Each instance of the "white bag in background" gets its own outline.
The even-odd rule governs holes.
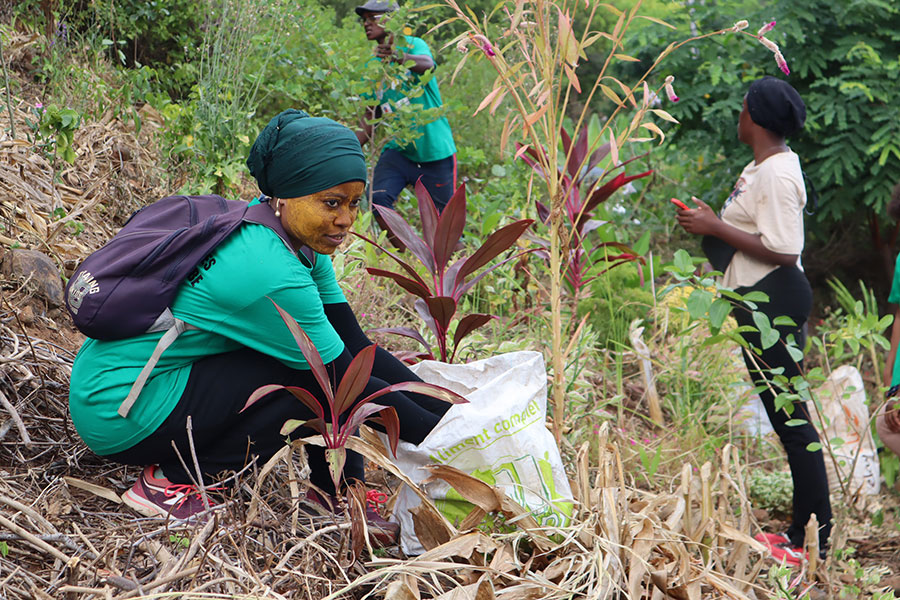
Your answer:
[[[851,495],[877,495],[880,490],[880,470],[876,447],[871,433],[869,413],[863,381],[859,372],[854,366],[844,365],[834,370],[827,379],[815,392],[821,404],[826,425],[819,433],[823,440],[823,453],[831,493],[840,492],[840,480],[844,481]],[[839,438],[845,442],[833,451],[834,461],[828,453],[824,441]],[[838,462],[837,473],[834,463]]]
[[[396,464],[410,479],[423,488],[441,512],[452,522],[459,522],[473,507],[443,481],[420,484],[429,474],[423,467],[430,464],[451,465],[503,490],[508,496],[530,511],[540,525],[562,527],[568,524],[573,508],[573,496],[553,435],[546,427],[547,382],[543,356],[538,352],[522,351],[504,354],[465,364],[449,364],[436,361],[424,361],[410,367],[424,381],[445,387],[466,397],[470,403],[452,406],[432,432],[418,446],[401,441],[398,446]],[[416,536],[410,509],[420,504],[421,499],[404,485],[393,508],[393,519],[401,524],[401,548],[409,555],[421,554],[425,551]]]

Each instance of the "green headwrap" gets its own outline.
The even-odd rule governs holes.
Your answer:
[[[250,173],[254,176],[262,193],[270,197],[291,198],[309,195],[351,181],[366,181],[365,160],[357,137],[350,129],[328,118],[311,117],[303,111],[288,109],[272,119],[258,136],[251,149],[247,162]]]

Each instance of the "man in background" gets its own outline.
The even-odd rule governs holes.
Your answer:
[[[417,128],[421,135],[412,143],[403,147],[391,140],[385,147],[375,167],[371,184],[373,204],[391,208],[406,185],[414,185],[420,178],[440,212],[446,206],[456,188],[456,149],[448,119],[441,117]],[[374,90],[372,94],[380,104],[368,110],[363,129],[356,132],[361,144],[365,144],[372,135],[371,119],[393,111],[407,103],[419,104],[423,109],[440,108],[442,103],[436,77],[424,84],[421,94],[410,97],[407,93],[420,84],[420,76],[436,67],[429,47],[421,38],[405,35],[399,41],[382,26],[387,14],[398,7],[388,0],[370,0],[355,9],[364,27],[367,39],[376,42],[374,53],[375,59],[409,65],[405,82]]]

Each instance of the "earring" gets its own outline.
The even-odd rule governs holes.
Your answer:
[[[275,205],[275,209],[274,213],[276,217],[280,218],[281,214],[280,207],[281,207],[280,203],[276,203]]]

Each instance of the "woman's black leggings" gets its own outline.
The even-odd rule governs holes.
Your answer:
[[[199,464],[205,478],[213,478],[224,470],[240,470],[254,455],[264,462],[284,446],[286,438],[278,432],[287,419],[307,420],[314,417],[313,413],[289,392],[279,391],[262,398],[244,412],[240,412],[249,396],[259,387],[269,384],[303,387],[319,399],[325,409],[326,419],[331,419],[324,394],[311,371],[294,369],[267,355],[247,348],[207,357],[193,364],[186,387],[176,408],[155,432],[128,450],[106,457],[116,462],[141,466],[156,464],[162,468],[166,478],[175,483],[190,483],[192,478],[184,469],[172,445],[173,441],[196,479],[186,428],[187,417],[191,416],[192,428],[191,434]],[[378,398],[375,403],[394,407],[398,413],[401,439],[417,445],[427,436],[451,405],[446,402],[421,394],[393,392]],[[421,380],[383,348],[378,347],[371,377],[360,399],[393,383]],[[334,389],[352,359],[350,351],[357,352],[370,343],[362,332],[342,321],[339,331],[347,347],[340,357],[326,365]],[[335,493],[322,448],[308,445],[307,450],[313,483],[327,493]],[[344,472],[345,478],[364,480],[363,457],[349,451]],[[347,304],[337,305],[337,315],[325,305],[329,320],[355,319]],[[308,428],[299,428],[290,437],[296,439],[316,434]]]
[[[807,446],[811,443],[820,441],[805,402],[795,402],[792,415],[775,409],[775,394],[767,385],[772,384],[776,392],[780,391],[769,370],[782,367],[784,376],[789,379],[802,373],[803,364],[793,361],[783,342],[793,333],[796,345],[802,349],[805,343],[805,325],[812,306],[812,291],[804,273],[796,267],[780,267],[754,285],[736,289],[737,294],[745,294],[756,289],[769,295],[769,303],[758,303],[758,310],[766,315],[771,322],[778,316],[789,316],[797,326],[777,326],[781,339],[774,345],[757,354],[744,349],[744,358],[753,383],[762,390],[759,394],[773,428],[778,435],[787,454],[793,481],[793,521],[787,533],[795,545],[802,546],[804,539],[804,528],[811,514],[815,512],[819,525],[820,547],[824,548],[830,535],[832,514],[830,505],[828,484],[822,451],[808,451]],[[752,319],[752,312],[744,305],[738,305],[733,313],[738,324],[756,327]],[[753,331],[742,333],[743,338],[754,348],[762,348],[759,332]],[[786,423],[792,419],[805,419],[806,424],[789,427]]]

